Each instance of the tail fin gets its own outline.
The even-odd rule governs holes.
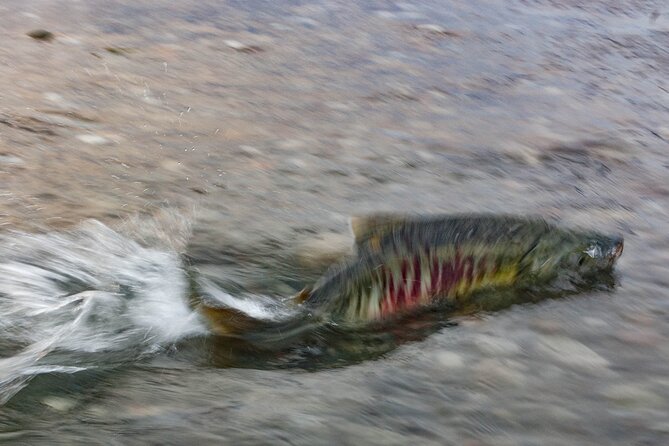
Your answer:
[[[195,305],[207,321],[212,332],[216,335],[240,339],[262,349],[274,349],[294,343],[297,338],[313,330],[317,325],[316,318],[306,311],[305,307],[294,304],[300,302],[300,298],[305,299],[309,294],[309,290],[304,290],[294,300],[284,301],[266,296],[258,295],[243,295],[233,296],[221,289],[209,280],[200,278],[198,285],[200,293],[199,302]]]
[[[254,318],[238,310],[230,308],[218,308],[200,305],[201,312],[209,322],[212,332],[219,336],[232,337],[243,341],[258,349],[267,350],[278,350],[294,344],[299,339],[310,333],[319,326],[315,318],[303,311],[282,319],[262,319]]]
[[[200,313],[206,318],[213,333],[223,336],[240,336],[257,328],[263,321],[255,319],[240,311],[232,308],[216,307],[208,306],[203,304],[199,306]]]

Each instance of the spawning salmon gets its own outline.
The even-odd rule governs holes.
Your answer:
[[[401,217],[381,215],[352,221],[358,255],[331,268],[302,298],[307,311],[335,321],[357,324],[389,319],[438,303],[445,303],[456,309],[466,304],[471,296],[484,289],[558,285],[575,286],[596,278],[598,273],[611,270],[623,249],[623,237],[559,228],[538,218],[484,215]]]
[[[540,218],[489,215],[423,216],[377,215],[352,221],[357,254],[331,267],[314,286],[301,292],[293,301],[300,307],[290,318],[280,321],[255,319],[239,309],[203,306],[202,311],[210,321],[213,331],[219,334],[263,341],[279,337],[288,338],[323,324],[356,327],[393,320],[429,307],[443,305],[453,311],[466,307],[474,297],[484,301],[488,298],[483,291],[491,291],[554,287],[575,289],[598,279],[602,273],[610,273],[623,250],[623,238],[594,232],[560,228]]]

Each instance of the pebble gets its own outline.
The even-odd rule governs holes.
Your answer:
[[[545,94],[555,96],[562,96],[566,95],[566,94],[565,90],[552,86],[547,86],[542,89]]]
[[[104,419],[108,419],[110,416],[110,409],[102,405],[89,406],[85,413],[89,416],[95,418]]]
[[[646,327],[654,325],[657,323],[657,318],[653,315],[646,312],[626,312],[620,316],[625,320],[633,323],[638,326],[642,326]]]
[[[182,163],[174,159],[173,159],[168,158],[161,161],[160,165],[162,168],[172,172],[180,172],[184,170],[184,167]]]
[[[272,28],[279,31],[287,31],[291,30],[291,27],[281,23],[274,22],[270,24],[271,28]]]
[[[76,136],[77,139],[85,143],[95,145],[101,145],[106,144],[110,142],[108,139],[103,137],[99,135],[91,134],[82,134]]]
[[[659,345],[663,340],[663,338],[657,331],[645,328],[646,329],[639,329],[621,330],[616,333],[615,337],[625,343],[639,346],[648,347]]]
[[[645,389],[644,385],[632,384],[617,384],[606,387],[602,393],[607,398],[619,406],[630,408],[662,408],[666,403],[664,399],[658,394]]]
[[[236,40],[225,40],[224,42],[226,46],[239,52],[250,53],[254,53],[262,51],[260,47],[243,43]]]
[[[399,12],[389,11],[385,11],[377,11],[376,14],[378,16],[385,19],[396,20],[420,20],[426,18],[424,14],[418,12],[408,11]]]
[[[465,395],[468,402],[474,405],[481,407],[487,406],[492,403],[492,398],[490,393],[486,392],[468,391]]]
[[[520,353],[521,351],[520,347],[515,343],[509,340],[495,336],[485,335],[477,335],[473,340],[474,343],[479,350],[486,355],[495,356],[508,356]]]
[[[162,105],[163,101],[159,98],[154,97],[148,94],[143,94],[142,96],[142,100],[146,103],[152,105]]]
[[[539,352],[543,353],[564,364],[581,368],[595,370],[603,370],[608,368],[610,362],[585,345],[579,342],[569,338],[561,336],[541,336],[541,339],[537,346]]]
[[[10,155],[0,155],[0,164],[19,165],[25,164],[23,160],[17,157]]]
[[[131,417],[136,418],[140,418],[158,416],[164,414],[168,409],[165,407],[154,405],[148,405],[132,404],[126,407],[124,412]]]
[[[47,92],[43,95],[46,100],[55,104],[62,104],[66,102],[65,98],[61,95],[57,93],[53,92]]]
[[[540,332],[544,334],[554,334],[563,333],[565,330],[565,326],[558,321],[553,319],[536,318],[530,321],[530,326],[535,330]]]
[[[429,32],[434,34],[438,34],[444,36],[458,37],[460,34],[454,31],[445,28],[439,25],[433,24],[421,24],[416,26],[416,29],[423,31]]]
[[[494,359],[484,359],[477,364],[474,368],[474,375],[477,381],[490,387],[499,388],[507,386],[512,386],[523,387],[527,382],[527,378],[525,374],[518,370],[520,367],[519,363],[514,361]]]
[[[464,360],[462,356],[454,352],[446,351],[442,351],[436,354],[436,360],[439,365],[444,368],[451,369],[456,369],[464,367]]]
[[[669,421],[665,421],[667,422],[657,422],[650,425],[649,427],[653,430],[664,433],[668,433],[669,435]]]
[[[71,36],[63,36],[59,38],[60,42],[68,45],[79,46],[83,45],[83,44],[82,40],[76,38]]]
[[[308,142],[303,140],[297,139],[288,139],[280,141],[277,145],[280,149],[285,150],[302,150],[308,148]]]
[[[581,419],[579,415],[568,409],[563,407],[554,406],[550,406],[545,409],[550,415],[550,417],[558,421],[571,422],[577,422]]]
[[[661,135],[665,140],[669,140],[669,126],[663,126],[658,128],[657,133]]]
[[[288,421],[296,428],[300,431],[304,431],[306,429],[322,429],[329,424],[328,423],[327,420],[322,418],[323,417],[300,412],[288,415]]]
[[[532,166],[537,166],[540,162],[540,153],[536,148],[525,145],[526,144],[509,142],[500,147],[502,154],[514,160]]]
[[[325,103],[325,106],[333,110],[340,111],[351,111],[353,106],[350,104],[339,102],[334,101],[330,101]]]
[[[416,150],[413,152],[416,157],[422,161],[429,163],[435,162],[439,159],[438,158],[435,154],[428,151],[422,150]]]
[[[599,318],[591,317],[587,316],[589,317],[583,317],[582,320],[583,324],[593,328],[605,328],[609,326],[609,323]]]
[[[285,175],[301,175],[305,172],[303,171],[308,167],[308,163],[302,159],[298,158],[288,158],[279,163],[276,167],[276,169],[280,174]],[[268,169],[271,164],[267,163]]]
[[[295,23],[309,28],[316,28],[319,26],[319,22],[315,20],[308,17],[299,16],[295,16],[290,19]]]
[[[253,146],[247,145],[240,145],[238,148],[240,153],[245,155],[249,157],[252,157],[257,156],[262,154],[261,150],[260,150]]]

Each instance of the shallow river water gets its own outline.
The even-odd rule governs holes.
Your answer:
[[[10,444],[245,444],[662,445],[669,441],[669,8],[664,0],[355,1],[124,1],[7,0],[0,4],[0,325],[0,441]],[[491,212],[540,215],[558,224],[623,234],[626,248],[617,265],[615,288],[450,320],[419,318],[375,336],[342,335],[335,341],[277,355],[247,352],[208,336],[202,322],[188,309],[186,266],[197,270],[221,292],[281,299],[314,281],[332,261],[350,252],[349,217],[382,211],[432,213]],[[53,39],[39,40],[26,35],[37,28],[51,31]],[[119,300],[117,296],[131,292],[137,299]],[[76,285],[66,293],[59,286],[66,282]],[[85,292],[87,304],[71,297]]]

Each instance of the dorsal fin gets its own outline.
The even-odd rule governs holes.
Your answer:
[[[355,240],[355,245],[360,245],[369,242],[376,241],[388,233],[394,228],[406,222],[408,218],[406,214],[380,213],[367,216],[357,216],[351,217],[350,222],[351,227]]]

